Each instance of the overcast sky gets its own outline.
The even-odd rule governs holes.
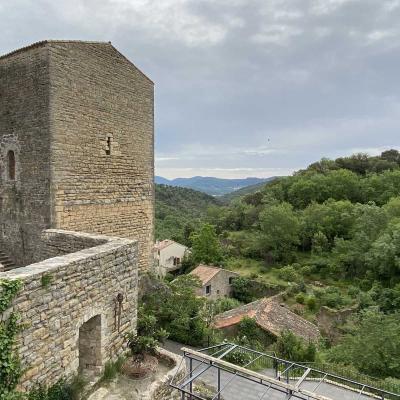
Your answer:
[[[168,177],[209,176],[232,177],[286,175],[322,157],[335,157],[361,151],[373,154],[390,147],[400,148],[400,0],[122,0],[0,0],[0,54],[42,39],[73,39],[110,41],[156,83],[156,174]]]

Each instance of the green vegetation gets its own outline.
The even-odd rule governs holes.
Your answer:
[[[191,234],[200,223],[200,219],[205,216],[208,207],[218,204],[218,201],[213,197],[204,193],[185,188],[157,184],[155,185],[156,207],[156,239],[160,240],[167,239],[171,239],[183,244],[191,245],[189,238]]]
[[[20,397],[18,398],[29,400],[76,400],[80,399],[82,391],[86,385],[86,381],[80,376],[76,376],[69,381],[67,381],[62,379],[55,384],[49,387],[45,387],[40,385],[35,388],[28,393],[25,397]]]
[[[295,336],[292,332],[288,331],[284,331],[280,336],[274,345],[274,349],[278,357],[287,360],[294,360],[298,362],[314,362],[316,358],[317,350],[315,344],[311,342],[307,343],[303,340]]]
[[[9,400],[19,397],[16,388],[22,374],[20,361],[17,353],[15,349],[16,339],[17,334],[22,330],[18,315],[14,312],[4,315],[10,306],[13,300],[22,287],[21,281],[17,280],[0,280],[0,400]]]
[[[198,279],[190,275],[182,275],[171,282],[167,283],[156,292],[149,293],[142,299],[141,316],[145,315],[156,320],[158,326],[166,331],[171,339],[185,344],[194,345],[203,345],[210,332],[207,322],[206,314],[205,299],[195,295],[196,288],[200,286]]]
[[[106,362],[102,377],[101,376],[100,382],[103,382],[107,383],[112,381],[116,378],[117,374],[121,372],[122,368],[123,365],[126,359],[127,358],[123,356],[119,356],[116,361],[110,361]]]
[[[208,224],[203,224],[199,229],[191,234],[190,238],[192,245],[192,252],[190,257],[193,263],[196,264],[202,263],[207,264],[216,264],[220,263],[223,259],[222,249],[215,231],[215,229],[212,225]]]
[[[44,288],[48,288],[51,283],[53,278],[51,274],[43,274],[41,278],[41,286]]]
[[[385,380],[385,387],[398,387],[400,356],[397,350],[400,346],[395,332],[400,332],[400,321],[398,315],[400,300],[400,156],[397,150],[389,150],[376,157],[359,154],[334,160],[323,159],[289,177],[279,178],[255,191],[234,199],[228,204],[209,204],[207,211],[203,208],[185,243],[192,245],[190,238],[197,238],[207,232],[211,240],[202,242],[201,251],[194,251],[204,255],[195,260],[204,262],[206,254],[216,248],[218,257],[208,260],[240,273],[242,277],[234,281],[234,295],[240,302],[249,302],[263,296],[260,291],[254,292],[251,282],[285,288],[284,301],[297,313],[315,323],[317,314],[322,306],[338,310],[350,307],[358,311],[346,325],[337,324],[334,329],[339,333],[339,342],[330,343],[331,337],[327,338],[315,349],[293,337],[283,337],[275,344],[277,353],[300,360],[315,359],[330,365],[333,371],[337,367],[351,369],[356,373],[367,373]],[[191,308],[192,316],[179,321],[187,329],[189,322],[201,320],[201,304],[196,304],[197,310]],[[185,231],[191,230],[180,223],[177,236],[185,238]],[[208,330],[204,327],[199,329],[203,333]]]
[[[143,358],[145,354],[154,354],[157,346],[159,346],[168,337],[168,333],[163,328],[159,328],[157,322],[157,318],[153,315],[145,313],[143,309],[139,309],[137,332],[130,332],[127,336],[127,344],[132,357],[139,359]]]
[[[375,311],[366,311],[359,315],[355,325],[343,339],[340,344],[332,348],[328,353],[328,357],[329,361],[353,366],[360,371],[369,375],[386,378],[387,377],[400,377],[400,337],[399,333],[400,321],[400,313],[386,314]]]

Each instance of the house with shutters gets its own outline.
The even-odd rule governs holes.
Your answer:
[[[239,274],[219,267],[206,265],[199,265],[189,274],[198,277],[201,283],[201,287],[197,289],[197,295],[206,297],[211,300],[217,300],[217,299],[231,296],[232,292],[232,284],[234,279],[239,276]]]

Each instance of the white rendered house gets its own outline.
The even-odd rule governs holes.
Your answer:
[[[165,276],[167,272],[172,272],[176,271],[181,268],[181,264],[185,254],[189,254],[190,252],[189,248],[181,244],[169,239],[165,239],[165,240],[157,242],[154,247],[155,251],[155,262],[156,270],[159,276]]]

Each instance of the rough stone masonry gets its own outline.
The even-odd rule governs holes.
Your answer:
[[[21,279],[24,286],[11,307],[20,314],[26,327],[19,339],[18,347],[25,372],[21,384],[26,390],[36,383],[50,384],[81,371],[100,372],[106,361],[115,357],[124,349],[124,333],[136,329],[138,271],[146,272],[152,266],[154,219],[154,133],[153,82],[109,43],[70,41],[43,41],[0,57],[0,250],[19,267],[8,272],[0,272],[0,279]]]
[[[78,373],[100,374],[107,360],[114,359],[124,350],[124,335],[136,328],[137,300],[137,242],[127,239],[58,230],[45,230],[42,235],[37,251],[43,261],[6,272],[0,272],[0,279],[21,279],[23,288],[13,303],[12,310],[18,313],[24,328],[19,338],[17,347],[25,372],[21,382],[22,389],[29,389],[37,384],[52,385],[62,378],[67,378]]]
[[[153,82],[120,53],[109,43],[70,41],[43,41],[0,57],[0,247],[19,267],[38,261],[37,250],[43,229],[54,228],[124,237],[139,240],[139,271],[146,271],[151,267],[154,223],[154,132]]]

